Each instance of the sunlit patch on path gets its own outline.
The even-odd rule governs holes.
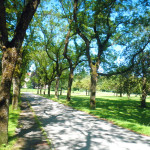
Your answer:
[[[145,136],[135,133],[112,124],[106,121],[98,119],[81,111],[77,111],[71,108],[58,103],[39,96],[28,93],[24,93],[23,96],[27,98],[31,104],[31,105],[39,119],[42,122],[44,130],[47,132],[48,136],[53,143],[54,148],[57,150],[150,150],[150,137]]]

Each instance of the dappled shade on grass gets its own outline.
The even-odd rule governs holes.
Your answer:
[[[105,96],[104,96],[96,98],[96,108],[95,110],[91,110],[90,108],[89,101],[89,97],[85,96],[72,96],[71,102],[70,103],[66,103],[66,96],[60,96],[60,99],[58,100],[55,99],[53,95],[52,94],[51,99],[52,99],[68,105],[76,109],[84,111],[91,114],[99,117],[100,118],[106,119],[110,121],[112,121],[116,124],[142,134],[149,135],[150,137],[150,102],[147,102],[147,108],[141,108],[140,105],[140,100],[137,100],[140,98],[133,97],[130,99],[129,99],[126,97]]]

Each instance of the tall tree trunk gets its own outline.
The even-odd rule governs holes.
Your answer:
[[[50,93],[51,83],[49,83],[48,86],[48,95],[50,98]]]
[[[86,97],[88,94],[88,90],[86,88]]]
[[[71,99],[71,90],[73,79],[73,69],[70,68],[70,72],[69,77],[68,84],[67,97],[67,98],[68,103]]]
[[[12,81],[13,73],[15,69],[15,65],[17,60],[17,54],[19,54],[21,46],[25,36],[29,23],[30,23],[40,1],[41,0],[35,0],[29,1],[27,5],[25,6],[18,22],[15,30],[14,31],[14,36],[11,41],[10,43],[8,40],[8,32],[6,24],[6,13],[5,9],[4,0],[1,0],[0,3],[0,21],[1,19],[0,28],[0,50],[1,48],[3,52],[2,63],[2,75],[0,91],[0,145],[2,144],[6,144],[8,141],[8,124],[9,110],[9,106],[10,90]]]
[[[40,84],[40,96],[42,93],[42,86]]]
[[[59,99],[59,95],[58,91],[59,87],[59,77],[56,77],[56,81],[55,92],[55,98]]]
[[[91,95],[90,96],[90,107],[91,109],[95,109],[96,107],[96,100],[95,102],[96,92],[97,78],[98,74],[97,76],[97,70],[95,65],[92,65],[91,68],[91,80],[90,91]]]
[[[44,89],[43,93],[45,96],[46,92],[46,85],[44,85]]]
[[[62,95],[62,92],[63,88],[61,86],[60,91],[60,95]]]
[[[120,97],[122,97],[122,91],[120,89]]]
[[[12,80],[13,84],[13,91],[12,104],[12,109],[17,109],[18,107],[18,100],[19,96],[20,92],[19,94],[20,88],[20,78],[17,76],[12,78],[14,79]]]
[[[10,91],[12,80],[13,73],[15,68],[15,63],[17,59],[17,55],[16,48],[5,48],[7,49],[3,50],[2,65],[2,75],[0,91],[0,145],[8,142],[8,125],[9,111],[9,107]]]
[[[39,94],[39,86],[38,84],[37,94]]]
[[[141,103],[141,107],[144,108],[146,107],[146,99],[147,95],[146,86],[146,77],[143,77],[142,80],[142,90]]]
[[[20,86],[21,74],[20,69],[22,62],[22,52],[20,49],[20,52],[18,56],[16,64],[15,69],[13,76],[13,81],[12,79],[13,85],[13,90],[12,105],[12,109],[17,109],[18,107],[18,100],[19,102],[18,98],[19,100],[20,90]]]

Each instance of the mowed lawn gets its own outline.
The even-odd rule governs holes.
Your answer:
[[[51,92],[51,98],[46,95],[44,96],[46,97],[72,107],[78,110],[81,110],[98,117],[112,122],[120,126],[131,130],[138,133],[150,136],[150,97],[148,96],[146,100],[147,106],[147,108],[141,108],[140,105],[140,96],[135,97],[135,95],[131,95],[130,99],[128,99],[125,94],[123,97],[115,97],[113,93],[105,92],[97,92],[96,101],[96,109],[94,110],[90,110],[89,100],[90,98],[89,96],[85,96],[85,92],[72,92],[72,96],[71,103],[67,103],[66,100],[66,91],[61,95],[59,96],[59,100],[55,99],[54,96],[54,91]],[[22,92],[31,92],[36,93],[37,89],[23,89]]]
[[[59,96],[59,100],[58,100],[54,98],[54,94],[51,95],[50,99],[57,101],[66,105],[68,105],[78,110],[81,110],[98,117],[112,122],[120,126],[131,130],[138,133],[150,136],[150,97],[147,97],[147,108],[141,108],[140,105],[140,96],[136,97],[132,95],[130,99],[129,100],[126,96],[122,97],[117,97],[115,96],[111,93],[99,93],[97,94],[96,103],[96,109],[94,110],[90,110],[89,100],[90,96],[84,96],[83,93],[72,93],[72,96],[71,103],[67,103],[66,100],[66,94],[61,96]],[[46,94],[45,97],[49,98]]]

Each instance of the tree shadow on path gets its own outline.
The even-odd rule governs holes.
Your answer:
[[[80,111],[77,111],[71,108],[58,103],[39,96],[28,94],[24,95],[27,97],[31,104],[31,105],[39,119],[42,123],[44,129],[52,140],[54,145],[57,150],[142,150],[142,149],[146,150],[150,150],[150,137],[144,136],[130,131],[122,128],[103,120],[97,118]]]
[[[42,132],[39,127],[35,120],[35,119],[32,112],[31,111],[29,106],[28,105],[27,101],[24,100],[26,99],[22,99],[21,109],[22,111],[20,115],[19,122],[19,126],[16,130],[16,135],[18,138],[18,140],[16,144],[13,149],[14,150],[18,149],[19,148],[21,150],[50,150],[50,147],[47,142],[45,138],[42,134]]]

